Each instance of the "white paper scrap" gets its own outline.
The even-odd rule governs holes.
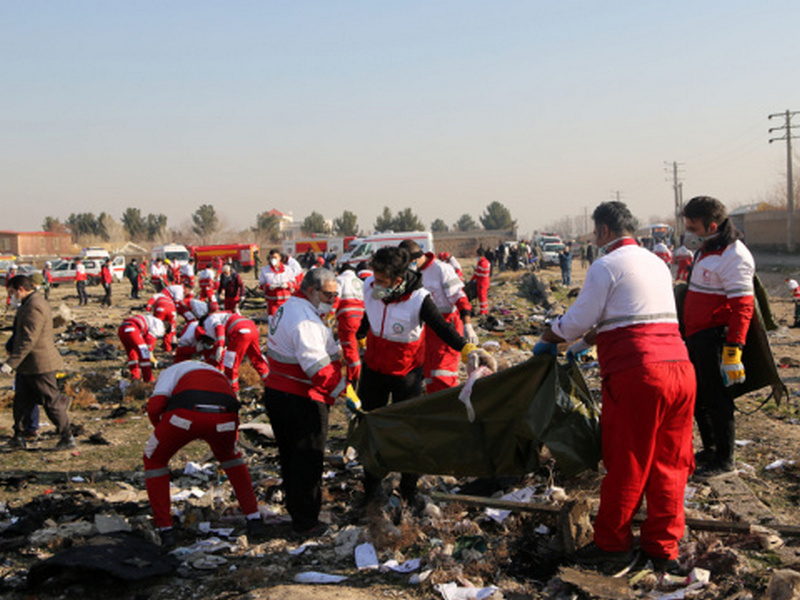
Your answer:
[[[296,548],[288,550],[289,554],[293,556],[297,556],[303,554],[305,551],[310,549],[319,545],[318,542],[311,541],[304,544]]]
[[[377,569],[379,566],[377,555],[374,547],[371,543],[365,542],[355,547],[355,559],[356,565],[359,570],[366,569]]]
[[[507,494],[501,497],[502,500],[510,500],[520,502],[529,502],[531,497],[534,495],[534,488],[530,487],[526,487]],[[507,510],[492,508],[485,508],[485,514],[498,523],[502,523],[511,513],[511,511]]]
[[[418,558],[414,558],[403,562],[402,564],[398,563],[395,559],[390,559],[381,565],[380,570],[383,571],[391,570],[400,573],[408,573],[419,569],[422,560]]]
[[[300,583],[323,584],[339,583],[346,580],[347,576],[334,575],[313,571],[309,571],[307,572],[302,572],[295,575],[294,581]]]
[[[781,459],[777,459],[763,468],[766,470],[773,470],[781,468],[786,466],[790,466],[795,464],[795,460]]]
[[[435,589],[440,592],[445,600],[482,600],[490,596],[499,589],[495,586],[491,586],[482,588],[459,587],[456,583],[436,584]]]

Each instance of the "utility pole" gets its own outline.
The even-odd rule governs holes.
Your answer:
[[[785,131],[783,137],[769,138],[769,142],[786,140],[787,152],[787,252],[793,252],[795,247],[794,240],[794,186],[792,170],[792,154],[791,141],[793,138],[791,129],[799,127],[791,124],[791,118],[800,112],[787,110],[785,112],[771,114],[767,117],[771,119],[778,117],[783,117],[785,121],[783,126],[771,128],[767,131],[771,134],[776,131]]]
[[[671,165],[672,177],[672,182],[674,194],[675,233],[676,244],[680,244],[684,232],[683,205],[682,182],[679,177],[679,169],[682,164],[674,161],[671,163],[665,163],[665,165]]]

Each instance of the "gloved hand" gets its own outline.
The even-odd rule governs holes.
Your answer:
[[[225,349],[224,347],[220,345],[221,346],[216,346],[214,355],[214,359],[217,364],[221,364],[223,359]]]
[[[0,372],[3,374],[7,375],[11,375],[13,372],[13,368],[6,362],[4,362],[0,368]]]
[[[532,352],[534,356],[537,356],[545,354],[550,354],[557,357],[558,352],[558,348],[556,343],[549,342],[545,342],[540,338],[533,348]]]
[[[368,338],[364,337],[357,340],[358,342],[358,346],[359,350],[363,350],[366,349],[367,343],[367,339]]]
[[[479,339],[471,323],[464,323],[464,337],[468,343],[473,344],[477,346],[479,343]]]
[[[461,359],[462,363],[466,364],[470,353],[471,353],[478,349],[476,345],[468,342],[464,346],[461,351]]]
[[[475,370],[483,366],[487,367],[494,374],[497,370],[497,362],[493,356],[492,356],[486,351],[482,349],[478,349],[469,354],[467,364],[467,371],[469,375]]]
[[[566,353],[567,360],[571,363],[576,362],[580,362],[581,359],[587,355],[591,345],[585,342],[582,338],[569,346]]]
[[[734,345],[723,345],[722,356],[721,371],[723,382],[726,387],[736,384],[745,382],[745,369],[742,360],[742,349]]]
[[[354,389],[351,383],[346,386],[344,394],[346,399],[346,407],[352,412],[357,414],[358,413],[363,412],[361,401]]]

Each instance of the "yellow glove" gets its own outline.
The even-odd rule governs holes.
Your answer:
[[[367,344],[367,338],[366,337],[358,339],[358,346],[359,350],[363,350],[366,348]]]
[[[466,364],[468,359],[469,354],[473,352],[479,348],[476,345],[471,343],[466,343],[461,351],[461,361]]]
[[[745,369],[742,360],[742,350],[739,346],[725,345],[722,351],[722,358],[721,371],[723,382],[726,387],[740,383],[744,383],[745,379]]]
[[[346,398],[346,407],[354,413],[358,413],[363,412],[361,401],[354,389],[352,384],[347,384],[344,394]]]

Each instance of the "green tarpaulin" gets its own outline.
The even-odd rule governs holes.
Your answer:
[[[424,474],[488,477],[522,475],[537,469],[540,445],[544,444],[558,463],[561,471],[568,475],[587,469],[595,469],[600,459],[599,411],[577,367],[559,365],[554,356],[538,356],[504,371],[476,380],[471,397],[475,418],[471,423],[465,404],[459,400],[460,386],[361,414],[352,423],[348,442],[359,452],[359,459],[369,472],[381,477],[391,471]]]

